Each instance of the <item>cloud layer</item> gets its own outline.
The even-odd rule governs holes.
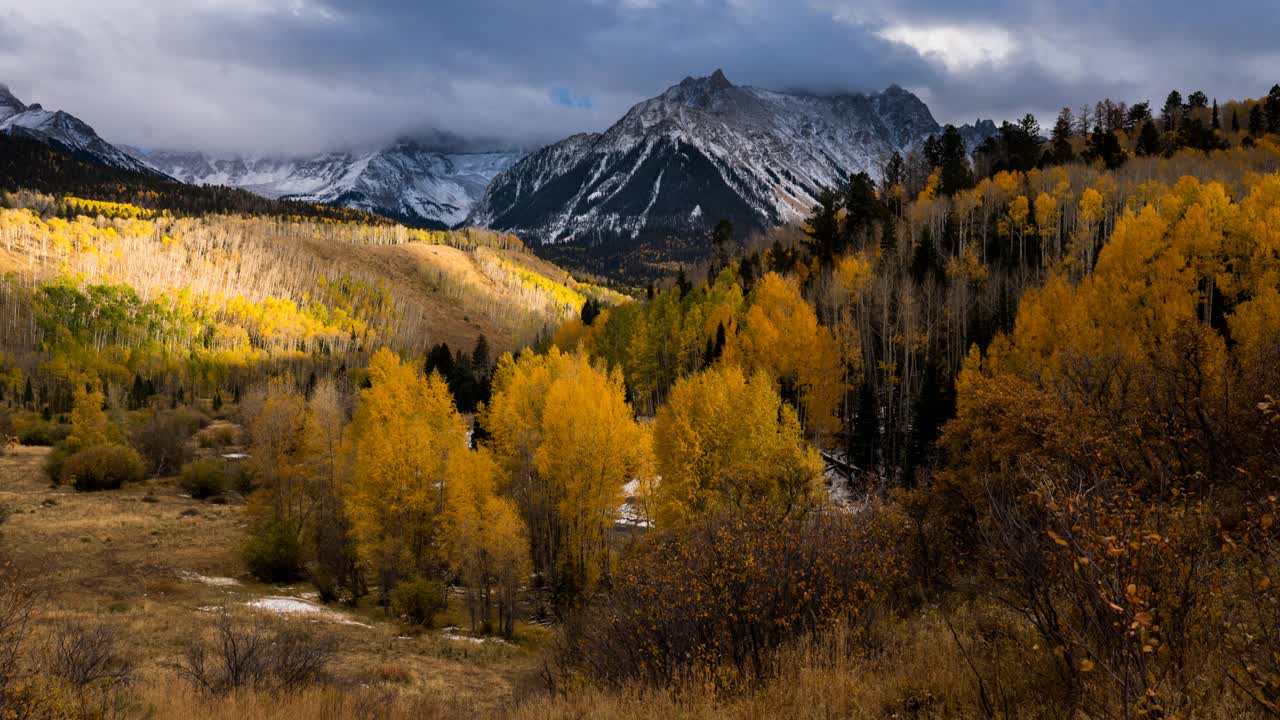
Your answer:
[[[1030,111],[1042,116],[1103,97],[1160,102],[1170,88],[1201,89],[1220,98],[1256,96],[1280,80],[1280,47],[1274,40],[1280,8],[1273,0],[1234,0],[1229,7],[1188,1],[1032,0],[647,0],[471,0],[465,3],[403,0],[69,0],[40,3],[0,0],[0,78],[23,100],[68,110],[89,122],[110,140],[154,147],[293,153],[367,145],[432,130],[523,145],[551,141],[574,132],[604,129],[631,105],[692,74],[704,75],[721,66],[735,83],[820,92],[877,90],[895,82],[921,93],[940,120],[962,122],[981,116],[1002,119]]]

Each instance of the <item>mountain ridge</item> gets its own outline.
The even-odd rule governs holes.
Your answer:
[[[6,85],[0,83],[0,132],[9,135],[28,138],[63,149],[75,156],[115,168],[150,174],[163,174],[128,154],[100,137],[92,127],[75,116],[61,110],[48,111],[39,102],[28,105],[17,98]]]
[[[401,140],[385,147],[362,152],[342,151],[306,156],[266,155],[130,149],[135,157],[160,171],[188,184],[235,186],[267,197],[337,205],[378,213],[413,224],[447,228],[460,225],[493,177],[525,155],[521,150],[483,151],[445,148],[437,144],[414,140]]]
[[[688,77],[659,95],[634,105],[618,122],[603,132],[579,134],[533,152],[494,179],[466,223],[513,232],[539,244],[584,243],[590,245],[641,242],[676,235],[696,235],[722,217],[747,230],[800,220],[812,205],[820,188],[840,186],[852,173],[865,172],[878,179],[881,162],[894,152],[905,153],[942,129],[922,100],[896,84],[882,92],[822,96],[733,85],[720,69],[705,78]],[[962,131],[973,145],[996,127],[988,121]]]

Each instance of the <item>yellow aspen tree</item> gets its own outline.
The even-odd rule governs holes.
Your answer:
[[[304,460],[305,426],[307,418],[307,401],[288,381],[271,380],[262,394],[246,403],[248,415],[248,430],[252,448],[250,465],[260,486],[251,498],[250,511],[259,521],[284,522],[295,535],[300,534],[309,509],[309,497],[306,491],[307,473]]]
[[[740,367],[720,363],[714,367],[676,383],[668,403],[659,412],[654,424],[653,440],[658,480],[653,491],[652,503],[659,527],[686,524],[717,510],[767,503],[782,513],[810,506],[820,498],[822,463],[817,451],[806,444],[794,411],[781,401],[772,379],[761,371],[749,380]]]
[[[792,390],[799,401],[802,423],[813,437],[819,440],[840,429],[838,408],[844,389],[840,350],[829,329],[819,324],[814,308],[805,301],[796,282],[768,272],[757,284],[751,306],[746,315],[743,344],[746,367],[763,370],[780,383],[784,391]]]
[[[1041,245],[1042,263],[1046,263],[1050,255],[1049,251],[1050,243],[1054,243],[1054,255],[1055,261],[1058,254],[1056,243],[1058,237],[1059,215],[1058,201],[1047,193],[1042,192],[1036,198],[1034,205],[1034,217]]]
[[[71,434],[65,439],[69,449],[76,450],[108,443],[109,423],[103,408],[104,396],[100,389],[86,390],[82,383],[77,383],[73,395],[73,405],[71,415]]]
[[[353,464],[345,501],[359,558],[378,577],[384,602],[397,581],[409,575],[430,571],[434,557],[435,521],[443,503],[446,468],[451,454],[467,451],[466,429],[444,380],[435,374],[425,378],[415,363],[406,363],[385,347],[372,356],[369,367],[370,387],[361,392],[360,401],[346,439],[352,446]]]
[[[649,455],[644,432],[635,421],[626,399],[621,371],[608,372],[593,366],[585,352],[574,355],[564,373],[548,389],[542,419],[543,442],[536,452],[536,467],[551,488],[558,516],[559,531],[563,539],[563,551],[558,559],[563,579],[569,580],[578,591],[589,589],[609,569],[608,533],[624,500],[624,484],[648,472]]]
[[[490,614],[490,581],[493,571],[487,529],[490,520],[486,515],[488,501],[495,497],[497,466],[488,451],[465,451],[454,453],[449,462],[447,479],[445,483],[445,501],[440,523],[441,551],[444,558],[458,575],[466,589],[472,630],[489,630]]]

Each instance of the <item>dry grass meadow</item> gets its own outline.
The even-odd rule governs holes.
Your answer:
[[[246,603],[273,597],[311,598],[309,584],[277,588],[253,582],[245,573],[236,553],[244,528],[242,506],[205,503],[181,496],[170,480],[152,480],[110,492],[82,493],[49,485],[40,468],[48,449],[21,447],[0,458],[0,503],[12,513],[0,531],[0,544],[16,566],[38,580],[41,607],[28,649],[37,654],[50,629],[63,622],[105,623],[118,629],[137,668],[137,714],[157,718],[191,718],[193,703],[204,707],[200,714],[211,717],[306,717],[310,713],[282,708],[277,716],[265,707],[279,705],[279,698],[225,700],[214,713],[171,669],[192,639],[210,635],[223,608],[245,622],[294,623],[338,640],[338,653],[328,669],[335,689],[298,701],[354,703],[385,709],[389,693],[409,704],[486,717],[509,705],[522,688],[534,684],[539,666],[537,648],[547,631],[535,626],[519,626],[517,645],[445,637],[442,628],[459,622],[460,603],[455,603],[436,621],[434,629],[412,637],[378,608],[325,607],[320,612],[289,615],[251,608]],[[345,709],[330,717],[349,716]]]

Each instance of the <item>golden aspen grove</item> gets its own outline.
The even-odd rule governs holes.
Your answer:
[[[507,231],[410,227],[378,214],[107,170],[57,149],[1,139],[30,168],[0,187],[0,654],[0,719],[249,718],[1010,718],[1280,718],[1280,86],[1260,100],[1172,103],[1160,114],[1103,101],[1081,131],[1066,109],[1047,139],[1031,115],[971,144],[952,125],[815,197],[803,220],[736,232],[727,218],[698,240],[712,248],[664,277],[629,286],[557,267]]]

